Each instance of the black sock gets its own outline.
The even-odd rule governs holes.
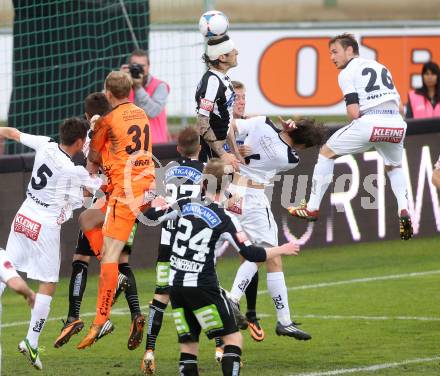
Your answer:
[[[186,353],[181,353],[180,355],[179,368],[179,375],[182,376],[198,376],[197,356],[192,354]]]
[[[135,277],[129,264],[127,263],[120,263],[119,266],[119,272],[127,277],[129,285],[125,291],[125,295],[131,314],[132,321],[136,315],[141,313],[138,295]]]
[[[155,299],[154,298],[149,307],[149,315],[147,331],[146,350],[155,350],[156,341],[162,326],[164,312],[167,306],[167,304],[161,302]]]
[[[215,337],[214,340],[215,338],[215,343],[216,347],[222,347],[224,344],[223,340],[219,337]]]
[[[232,345],[226,345],[224,348],[224,352],[221,364],[222,364],[222,370],[224,376],[238,376],[240,373],[241,350],[238,346]]]
[[[256,310],[256,304],[258,288],[259,275],[257,271],[254,275],[251,281],[247,287],[245,291],[246,298],[247,304],[247,311],[249,312],[253,311],[254,313]]]
[[[88,264],[87,262],[77,260],[72,262],[72,272],[69,287],[69,305],[68,320],[72,322],[72,319],[78,319],[80,314],[80,309],[83,297],[87,282]]]

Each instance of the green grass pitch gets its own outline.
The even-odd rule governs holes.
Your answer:
[[[305,249],[299,257],[283,258],[291,308],[295,320],[302,322],[302,327],[313,335],[313,339],[306,343],[274,335],[275,321],[274,308],[266,289],[264,267],[260,273],[260,293],[257,305],[267,337],[262,343],[253,342],[247,332],[242,332],[245,338],[242,375],[309,375],[317,376],[346,374],[355,375],[397,375],[427,376],[440,374],[440,237],[416,239],[407,242],[389,241],[321,249]],[[113,334],[104,338],[89,349],[78,351],[75,347],[86,331],[72,338],[71,342],[58,350],[52,347],[61,327],[60,317],[66,317],[68,301],[68,279],[63,279],[58,288],[49,319],[40,338],[40,343],[45,349],[41,356],[44,368],[42,372],[34,370],[23,356],[16,351],[17,344],[26,334],[30,313],[22,298],[8,291],[3,296],[3,326],[1,336],[3,356],[2,375],[44,375],[83,376],[118,375],[129,376],[140,375],[140,363],[143,353],[143,346],[134,351],[128,351],[126,345],[130,323],[125,300],[121,295],[112,316],[116,328]],[[178,348],[174,325],[168,311],[158,341],[156,355],[158,369],[157,375],[177,375]],[[214,361],[214,343],[202,338],[199,365],[201,375],[221,375],[221,369]],[[135,270],[143,311],[147,314],[147,305],[152,296],[154,281],[154,270]],[[87,327],[90,323],[95,306],[98,279],[94,276],[89,279],[82,310]],[[238,258],[219,259],[218,274],[223,286],[230,288],[238,263]]]

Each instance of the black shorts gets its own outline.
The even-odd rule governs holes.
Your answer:
[[[81,230],[80,229],[78,236],[78,238],[75,250],[75,254],[86,256],[90,256],[94,257],[95,255],[86,236],[85,236]],[[124,252],[129,255],[131,255],[132,247],[131,245],[126,244],[124,247],[122,252]]]
[[[178,339],[179,343],[192,342],[198,342],[201,330],[203,330],[209,339],[216,337],[220,337],[237,332],[238,329],[232,309],[226,296],[225,292],[218,287],[180,287],[170,286],[170,297],[173,313],[175,323],[178,334]]]
[[[160,245],[159,243],[158,255],[156,263],[156,281],[155,294],[162,295],[169,294],[169,282],[170,260],[171,252],[172,248],[171,243],[171,239],[172,235],[170,231],[170,224],[168,223],[162,226],[162,231]],[[168,222],[174,222],[173,220]]]

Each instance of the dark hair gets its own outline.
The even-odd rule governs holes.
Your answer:
[[[142,57],[146,57],[149,63],[149,54],[145,50],[139,49],[135,49],[130,55],[128,59],[128,63],[130,63],[131,59],[133,56]]]
[[[221,63],[219,59],[214,60],[210,60],[209,56],[205,53],[202,55],[202,59],[205,64],[209,67],[210,66],[214,67],[218,67],[220,64]]]
[[[210,46],[216,45],[224,42],[229,40],[230,39],[228,35],[226,34],[220,37],[212,37],[208,40],[207,45]],[[205,53],[202,55],[202,59],[208,67],[210,66],[217,67],[220,65],[221,61],[218,59],[214,60],[210,60],[209,56]],[[224,54],[227,55],[229,54]]]
[[[177,141],[177,145],[180,149],[181,154],[186,157],[190,157],[195,155],[198,150],[198,146],[200,145],[200,138],[199,133],[195,127],[189,126],[184,129],[179,133]]]
[[[70,146],[74,144],[78,139],[84,140],[86,137],[88,126],[88,122],[84,119],[77,117],[73,117],[64,120],[60,127],[59,131],[60,135],[60,143],[63,145]]]
[[[101,92],[90,93],[85,99],[85,103],[84,104],[85,108],[85,112],[91,117],[95,115],[104,115],[111,111],[112,108],[105,95]]]
[[[435,89],[434,99],[438,102],[440,102],[440,69],[438,65],[434,62],[430,61],[431,62],[428,62],[423,65],[421,75],[422,73],[422,87],[418,89],[416,89],[416,93],[422,95],[427,98],[428,98],[428,89],[424,81],[423,80],[423,75],[427,73],[429,71],[433,73],[433,74],[437,76],[437,81]]]
[[[354,35],[348,33],[345,33],[338,35],[330,39],[328,46],[329,44],[329,46],[337,42],[339,42],[345,51],[348,47],[353,47],[353,53],[356,55],[360,54],[359,53],[359,47],[358,43],[355,38]]]
[[[298,145],[303,145],[307,148],[314,146],[320,146],[324,144],[327,133],[327,129],[323,125],[322,123],[318,123],[315,119],[303,118],[295,121],[296,129],[291,129],[287,131],[288,134],[294,143]]]

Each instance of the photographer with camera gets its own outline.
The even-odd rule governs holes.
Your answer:
[[[154,77],[149,73],[150,65],[149,57],[147,52],[143,50],[137,49],[132,52],[128,60],[128,64],[122,65],[120,69],[125,72],[131,75],[133,82],[133,88],[130,93],[130,101],[144,110],[150,121],[150,130],[153,143],[164,143],[169,141],[169,137],[167,125],[166,109],[165,107],[170,88],[168,84]]]

